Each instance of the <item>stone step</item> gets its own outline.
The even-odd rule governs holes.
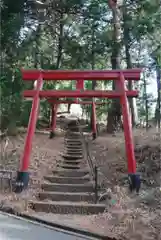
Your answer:
[[[80,133],[71,131],[68,131],[68,135],[80,135]]]
[[[83,155],[83,150],[71,149],[66,149],[64,152],[64,154],[70,155],[75,154],[79,155]]]
[[[79,154],[83,152],[83,149],[71,148],[73,149],[68,148],[64,150],[68,152],[69,153],[70,151],[73,155],[73,153],[78,153]]]
[[[70,165],[78,165],[83,161],[81,160],[68,160],[64,159],[64,161],[62,163]]]
[[[66,141],[65,144],[65,146],[82,146],[82,142],[72,141]]]
[[[65,159],[70,160],[76,160],[84,158],[83,157],[82,153],[81,155],[72,155],[64,154],[61,156]]]
[[[62,192],[63,193],[59,192],[50,192],[44,191],[46,192],[40,192],[39,195],[39,199],[42,200],[46,200],[46,199],[54,201],[66,201],[79,202],[83,201],[85,202],[94,203],[95,201],[95,194],[93,193],[80,193],[74,192],[76,193]]]
[[[82,146],[78,146],[76,145],[74,146],[66,146],[66,150],[71,150],[74,151],[72,150],[79,151],[83,151],[83,150]]]
[[[51,202],[35,201],[30,201],[29,204],[30,208],[37,212],[42,212],[60,214],[82,214],[86,215],[103,213],[105,210],[106,206],[103,204],[90,204],[82,202],[79,203],[75,202],[74,203],[70,202],[64,202],[56,201]]]
[[[83,145],[81,144],[79,144],[75,143],[77,144],[73,143],[67,143],[69,144],[64,144],[64,147],[68,148],[79,149],[83,149]]]
[[[65,140],[69,140],[67,139],[72,140],[70,139],[77,140],[82,140],[82,136],[80,135],[70,134],[69,136],[69,134],[65,136]]]
[[[65,146],[64,151],[78,152],[82,152],[83,151],[83,147],[75,145],[76,146]]]
[[[89,173],[88,169],[74,170],[76,171],[70,170],[66,170],[64,169],[62,170],[63,169],[59,170],[53,171],[53,174],[56,174],[60,176],[71,177],[82,177],[88,174],[89,174]]]
[[[76,156],[79,155],[83,155],[83,151],[72,151],[70,150],[69,152],[69,150],[65,153],[63,154],[75,156],[76,154]]]
[[[79,135],[78,137],[72,136],[68,136],[65,138],[65,142],[66,140],[69,141],[74,141],[72,140],[80,141],[81,143],[82,139]]]
[[[65,138],[65,142],[69,142],[82,143],[82,140],[77,138]]]
[[[73,140],[80,141],[81,143],[82,139],[80,136],[68,136],[64,139],[66,140],[70,140],[68,141]]]
[[[63,163],[59,164],[57,164],[58,167],[66,169],[71,169],[75,170],[76,169],[80,169],[80,166],[75,164],[75,165]]]
[[[82,138],[80,136],[78,137],[67,136],[64,140],[67,141],[72,141],[76,140],[77,141],[82,142]]]
[[[80,133],[76,133],[76,134],[72,132],[72,133],[67,134],[66,137],[67,138],[80,138],[81,140],[81,136]]]
[[[43,183],[41,186],[44,191],[50,191],[54,192],[52,191],[61,192],[93,192],[94,190],[92,183],[80,184],[68,184],[52,183]]]
[[[48,182],[57,183],[61,183],[65,184],[63,183],[70,184],[81,184],[90,182],[90,178],[88,177],[81,178],[77,177],[69,177],[53,176],[45,176],[44,179],[50,181]]]

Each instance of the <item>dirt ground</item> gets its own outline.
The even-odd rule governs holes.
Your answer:
[[[126,240],[161,240],[161,233],[160,229],[161,221],[161,197],[160,180],[161,172],[160,143],[159,136],[155,130],[149,130],[147,134],[144,130],[135,130],[134,133],[135,148],[138,172],[141,172],[142,182],[142,187],[139,194],[129,192],[126,178],[127,168],[125,153],[124,140],[123,134],[119,133],[113,136],[106,135],[98,137],[99,138],[90,145],[93,160],[99,168],[99,181],[102,187],[106,190],[102,196],[107,206],[106,213],[95,216],[82,216],[70,215],[66,216],[42,213],[36,214],[41,218],[71,226],[73,226],[99,233],[107,234],[113,236]],[[31,165],[30,169],[32,182],[28,191],[18,195],[0,192],[0,205],[14,206],[18,211],[27,212],[31,215],[35,213],[27,208],[27,201],[33,199],[40,187],[40,183],[45,175],[55,168],[56,162],[63,147],[63,137],[58,137],[53,140],[49,140],[47,135],[36,134],[34,141],[34,147],[31,160]],[[23,149],[24,135],[11,139],[9,152],[16,147],[16,152],[13,151],[12,159],[5,163],[8,169],[17,170],[19,160]]]
[[[14,206],[15,211],[25,211],[27,204],[27,200],[34,199],[37,193],[40,189],[40,186],[43,180],[43,177],[48,174],[51,174],[52,170],[54,170],[56,166],[56,160],[60,159],[60,154],[62,150],[63,144],[63,137],[58,137],[54,139],[50,140],[49,135],[37,133],[34,138],[32,153],[29,172],[30,172],[30,180],[29,189],[20,194],[15,194],[6,192],[1,190],[0,195],[0,207],[4,206]],[[16,137],[10,137],[8,143],[7,152],[7,156],[3,157],[4,141],[1,142],[1,165],[5,165],[5,169],[13,171],[13,175],[16,176],[16,172],[19,167],[22,154],[24,146],[25,134],[22,134]]]
[[[127,171],[127,166],[123,134],[119,133],[111,137],[106,135],[98,138],[91,146],[93,159],[99,168],[100,170],[100,174],[99,179],[102,186],[106,189],[104,195],[107,196],[105,201],[107,205],[107,212],[102,215],[95,218],[95,222],[101,226],[111,226],[109,230],[113,233],[115,233],[123,239],[150,240],[161,240],[161,232],[160,228],[161,224],[161,190],[160,186],[161,174],[161,145],[159,135],[155,129],[152,129],[147,132],[143,130],[134,130],[135,153],[137,164],[137,171],[141,174],[142,184],[141,189],[139,194],[129,192],[127,180],[125,178]],[[109,231],[107,227],[105,231]]]

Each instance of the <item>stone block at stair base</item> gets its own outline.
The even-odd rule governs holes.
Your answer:
[[[101,204],[97,204],[81,203],[61,202],[45,202],[37,201],[33,201],[29,203],[30,208],[37,212],[42,212],[60,214],[81,214],[86,215],[102,213],[105,211],[105,205]]]

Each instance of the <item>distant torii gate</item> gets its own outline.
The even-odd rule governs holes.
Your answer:
[[[49,71],[43,70],[22,70],[22,79],[25,81],[33,81],[37,80],[36,85],[34,90],[27,90],[23,92],[24,97],[33,98],[32,108],[31,110],[27,133],[25,143],[23,155],[21,161],[21,165],[18,174],[16,184],[16,192],[21,191],[28,186],[29,178],[29,170],[30,158],[32,147],[32,142],[36,126],[39,108],[40,98],[93,98],[120,98],[120,102],[122,107],[123,121],[124,132],[125,138],[125,143],[127,159],[128,169],[128,174],[130,185],[131,190],[137,189],[135,190],[138,191],[140,187],[140,178],[136,171],[136,164],[134,152],[134,148],[132,132],[131,120],[127,97],[138,97],[138,91],[134,90],[126,90],[125,84],[125,80],[131,81],[132,80],[139,80],[140,78],[141,69],[131,69],[126,70],[121,70],[83,71],[65,71],[53,70]],[[117,87],[115,91],[89,90],[84,90],[84,80],[115,80]],[[51,81],[62,80],[77,80],[77,85],[76,90],[42,90],[43,84],[43,80]],[[93,110],[95,111],[95,101],[92,102]]]
[[[59,105],[62,104],[73,104],[88,105],[92,105],[92,130],[93,140],[96,139],[97,133],[96,119],[95,115],[96,107],[95,105],[103,105],[106,103],[104,102],[85,101],[79,101],[77,98],[75,101],[69,100],[63,100],[47,99],[50,104],[51,104],[52,108],[51,124],[50,127],[51,132],[50,133],[50,138],[53,138],[55,135],[56,124],[57,110]],[[78,89],[78,85],[76,85],[77,90]]]

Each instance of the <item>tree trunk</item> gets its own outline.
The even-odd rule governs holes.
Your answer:
[[[129,21],[128,14],[126,6],[126,1],[124,1],[124,7],[122,8],[123,18],[123,34],[125,49],[126,60],[127,68],[130,69],[132,68],[132,65],[130,53],[130,41],[131,43],[130,36],[130,32],[128,24]],[[134,106],[134,100],[133,98],[129,98],[129,105],[131,110],[132,126],[136,126],[135,125],[138,119],[135,119],[138,117],[134,115],[136,114],[137,116],[137,109],[135,109],[136,107],[136,103]],[[133,86],[133,82],[131,81],[129,81],[128,84],[128,89],[131,90],[132,90]]]
[[[158,63],[156,68],[157,78],[157,102],[155,114],[155,118],[157,125],[158,129],[160,129],[161,121],[161,74],[160,69],[158,65]]]
[[[144,88],[144,94],[145,108],[146,122],[145,121],[146,125],[146,130],[148,130],[149,120],[148,102],[147,93],[147,87],[145,73],[144,74],[143,80]]]
[[[120,69],[120,59],[121,41],[120,29],[121,29],[120,19],[119,14],[120,16],[120,12],[118,8],[117,1],[111,0],[109,0],[108,3],[110,8],[111,8],[113,16],[113,28],[114,26],[113,33],[113,43],[112,50],[111,61],[112,69]],[[117,98],[117,100],[113,100],[111,107],[108,112],[107,133],[113,133],[117,128],[119,124],[120,126],[121,120],[121,111],[120,102]],[[113,90],[118,90],[117,81],[113,81]]]
[[[41,48],[40,44],[41,46],[41,41],[40,37],[41,33],[41,27],[39,24],[36,32],[35,41],[35,47],[34,51],[35,49],[34,54],[35,54],[34,58],[35,56],[34,63],[34,68],[36,68],[36,69],[40,67],[40,46]]]
[[[56,69],[59,69],[60,67],[62,57],[63,43],[63,35],[64,25],[62,21],[63,19],[63,13],[61,13],[60,21],[59,32],[58,47],[58,52],[56,65]]]
[[[92,31],[92,37],[91,41],[92,39],[91,54],[91,67],[93,71],[95,68],[95,27],[94,29],[95,22],[93,22]],[[92,107],[89,109],[91,109],[90,120],[90,126],[92,130],[93,122],[93,116]],[[97,85],[96,80],[92,80],[92,90],[95,90],[96,86]]]
[[[68,113],[70,113],[72,104],[68,104],[68,111],[67,109]]]

